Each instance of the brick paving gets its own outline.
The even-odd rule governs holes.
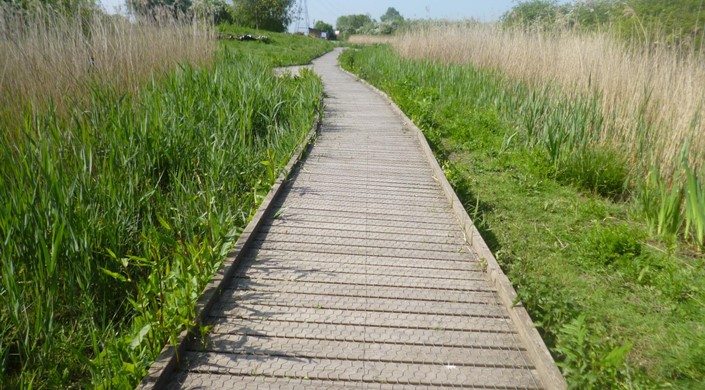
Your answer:
[[[192,339],[168,387],[176,389],[235,388],[270,389],[412,389],[422,388],[527,389],[542,388],[536,371],[496,291],[481,268],[477,257],[465,241],[463,232],[415,138],[382,98],[337,68],[335,52],[316,60],[314,66],[326,85],[326,108],[321,133],[304,162],[285,186],[235,274],[208,317],[209,333],[202,339]]]

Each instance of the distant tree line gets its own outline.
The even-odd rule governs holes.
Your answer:
[[[336,22],[336,27],[339,31],[342,37],[345,37],[356,34],[373,35],[385,35],[392,34],[400,28],[405,25],[406,21],[399,11],[390,6],[385,13],[381,16],[378,22],[369,15],[361,14],[347,15],[339,17]]]
[[[625,39],[651,43],[662,43],[670,45],[697,45],[698,47],[702,44],[705,24],[705,1],[701,0],[578,0],[562,4],[554,0],[532,0],[520,2],[509,11],[502,16],[502,23],[507,27],[531,29],[567,29],[585,31],[607,31]]]
[[[293,19],[293,9],[295,0],[234,0],[230,3],[223,0],[126,0],[128,9],[132,14],[149,16],[158,13],[162,13],[166,10],[170,11],[175,15],[194,15],[212,20],[214,24],[229,23],[237,24],[242,26],[278,32],[284,32]]]
[[[15,11],[26,13],[30,13],[40,10],[51,10],[65,14],[72,14],[95,12],[99,11],[99,7],[95,0],[0,0],[0,7],[7,7],[11,8]]]
[[[296,0],[125,0],[125,5],[128,13],[134,16],[151,18],[168,17],[180,18],[185,17],[199,17],[211,20],[214,24],[229,23],[237,24],[242,26],[278,32],[284,32],[293,19],[293,10]],[[15,11],[30,12],[40,9],[49,9],[69,14],[101,12],[99,0],[0,0],[0,7],[12,7]]]

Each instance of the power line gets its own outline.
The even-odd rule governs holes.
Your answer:
[[[345,14],[344,12],[341,12],[339,8],[332,4],[327,0],[323,0],[319,2],[334,19],[332,22],[333,22],[334,24],[338,17],[339,17]]]
[[[307,3],[307,0],[298,0],[297,3],[296,27],[294,32],[301,32],[308,33],[308,29],[310,28],[309,15]],[[302,29],[306,31],[301,31],[300,22],[305,18],[305,25]],[[302,19],[302,13],[305,15]]]

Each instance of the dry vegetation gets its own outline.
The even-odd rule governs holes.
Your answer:
[[[520,31],[508,31],[497,26],[479,25],[441,25],[411,30],[395,39],[393,45],[402,56],[414,59],[434,59],[449,63],[470,64],[483,68],[497,69],[514,80],[521,80],[540,88],[548,84],[558,86],[559,93],[568,98],[595,94],[602,97],[601,104],[606,118],[615,118],[598,129],[589,129],[599,133],[600,142],[610,145],[626,152],[634,167],[647,168],[644,164],[657,164],[667,176],[680,169],[684,147],[689,146],[690,165],[701,169],[705,163],[705,124],[702,120],[705,100],[705,72],[703,54],[691,52],[680,52],[664,47],[651,47],[647,49],[630,48],[605,34],[595,33],[539,33]]]
[[[48,102],[52,102],[55,110],[60,113],[66,112],[68,107],[84,104],[93,85],[109,86],[121,93],[134,92],[153,76],[173,68],[178,63],[201,65],[212,61],[215,45],[212,33],[206,26],[183,18],[179,20],[144,21],[130,22],[122,17],[114,17],[92,12],[78,13],[72,16],[41,9],[32,14],[20,13],[9,7],[0,6],[0,87],[2,103],[0,110],[0,124],[14,126],[21,116],[16,114],[30,105],[39,112],[45,109]]]
[[[390,35],[353,35],[348,38],[348,42],[352,44],[385,44],[390,43],[395,41],[395,37]]]

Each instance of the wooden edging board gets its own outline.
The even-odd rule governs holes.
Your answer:
[[[512,285],[504,273],[453,189],[436,159],[423,133],[394,102],[389,96],[358,76],[341,68],[341,70],[355,78],[385,99],[395,113],[400,117],[407,127],[416,134],[420,145],[431,166],[435,178],[441,186],[456,216],[461,224],[468,242],[481,261],[487,262],[486,271],[491,281],[497,289],[502,304],[508,311],[512,320],[516,326],[520,337],[527,349],[527,353],[535,364],[540,379],[544,386],[549,389],[563,390],[567,388],[566,382],[528,313],[519,301],[518,296]]]
[[[168,344],[163,348],[159,356],[152,365],[147,374],[136,388],[140,390],[164,388],[170,379],[172,373],[179,363],[179,359],[185,352],[190,336],[199,334],[198,330],[201,325],[227,285],[228,281],[232,278],[246,249],[256,234],[265,216],[270,210],[273,202],[281,191],[283,185],[311,147],[319,130],[322,115],[318,114],[312,127],[299,147],[292,156],[284,169],[241,234],[221,266],[204,289],[195,306],[196,319],[195,325],[180,333],[176,345]]]

